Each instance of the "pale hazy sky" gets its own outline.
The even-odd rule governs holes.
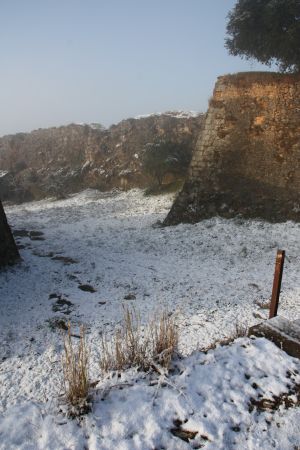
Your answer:
[[[255,62],[249,62],[229,56],[224,46],[226,15],[236,2],[235,0],[0,0],[0,67],[1,73],[0,96],[0,135],[75,122],[100,122],[106,126],[126,118],[146,113],[178,109],[205,111],[217,76],[238,71],[259,70],[269,70]]]

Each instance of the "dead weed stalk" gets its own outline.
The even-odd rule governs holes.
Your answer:
[[[169,369],[172,357],[177,350],[178,340],[178,333],[175,318],[171,316],[165,310],[161,313],[156,315],[144,326],[141,325],[140,316],[135,309],[124,308],[124,313],[122,322],[120,327],[116,328],[115,333],[110,341],[106,336],[102,336],[101,347],[100,369],[105,372],[111,370],[122,370],[132,367],[136,367],[143,371],[147,371],[158,366]]]
[[[175,316],[171,315],[164,309],[161,314],[157,316],[152,320],[150,324],[149,329],[152,339],[152,359],[156,362],[161,366],[165,368],[169,368],[172,358],[174,354],[177,349],[179,336]]]
[[[89,378],[89,354],[87,346],[84,327],[80,327],[80,336],[78,345],[76,346],[72,343],[71,326],[69,322],[64,342],[64,352],[62,358],[62,364],[64,380],[64,387],[65,397],[70,407],[70,415],[75,417],[86,413],[91,409],[88,401],[90,385]]]

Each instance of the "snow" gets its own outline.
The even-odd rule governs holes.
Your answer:
[[[88,160],[82,165],[81,170],[82,171],[83,171],[89,168],[90,168],[90,167],[92,164],[92,162]]]
[[[289,319],[299,319],[299,270],[300,256],[299,225],[292,222],[273,224],[257,221],[213,219],[193,225],[185,224],[174,227],[163,228],[152,225],[165,217],[173,200],[173,195],[145,197],[142,191],[100,193],[93,190],[87,190],[68,199],[54,202],[49,200],[6,207],[8,219],[15,230],[39,231],[43,233],[38,241],[28,234],[17,238],[21,246],[22,263],[0,273],[0,449],[152,449],[156,448],[179,449],[197,448],[201,444],[206,449],[294,449],[300,442],[298,427],[300,416],[299,407],[273,412],[248,411],[251,399],[270,398],[287,392],[291,383],[300,383],[300,362],[290,357],[264,339],[238,339],[234,344],[204,353],[197,351],[231,335],[238,324],[252,325],[267,317],[267,310],[262,307],[268,300],[271,292],[275,258],[277,247],[287,251],[279,313]],[[176,361],[174,370],[167,378],[143,374],[132,369],[117,376],[99,377],[99,335],[104,331],[109,333],[120,320],[124,303],[138,308],[144,320],[154,311],[165,305],[177,314],[180,333],[179,351],[185,356]],[[93,410],[79,422],[66,418],[61,398],[62,386],[61,362],[62,332],[51,326],[54,319],[71,320],[75,331],[81,323],[86,325],[91,353],[91,380],[100,380],[93,393]],[[181,420],[183,429],[199,432],[188,444],[170,432],[176,420]],[[72,303],[57,308],[57,298],[48,298],[52,293]],[[96,289],[95,294],[78,289],[80,284],[89,284]],[[134,293],[135,300],[123,300],[128,293]]]
[[[101,131],[105,130],[105,128],[102,124],[98,123],[79,122],[75,122],[74,125],[83,126],[87,126],[95,130],[99,130]]]
[[[118,175],[121,177],[124,176],[132,174],[132,170],[127,168],[128,169],[122,169],[124,170],[120,171]]]
[[[180,111],[176,111],[158,112],[141,115],[136,116],[135,119],[148,118],[148,117],[159,116],[165,115],[166,116],[174,117],[179,119],[186,118],[195,118],[202,114],[201,112],[195,111],[186,111],[178,110]]]

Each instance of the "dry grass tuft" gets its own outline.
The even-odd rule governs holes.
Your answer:
[[[116,329],[114,336],[109,340],[104,335],[101,342],[101,350],[100,367],[102,371],[106,372],[110,370],[123,370],[132,367],[136,367],[143,371],[147,371],[158,366],[168,369],[170,365],[172,357],[176,353],[178,342],[178,333],[175,318],[171,316],[165,311],[156,316],[145,326],[141,325],[140,315],[133,309],[124,308],[124,313],[123,320],[120,327]]]
[[[233,340],[234,339],[241,337],[246,337],[248,334],[248,325],[244,323],[242,323],[236,322],[235,327],[235,331],[232,336]]]
[[[90,384],[89,381],[89,352],[88,352],[84,328],[81,326],[80,333],[80,337],[78,345],[76,346],[72,343],[71,326],[69,322],[68,329],[64,342],[64,353],[62,359],[62,364],[64,379],[64,390],[66,399],[70,406],[69,415],[75,417],[87,413],[91,409],[88,401]]]
[[[155,362],[156,362],[163,367],[169,368],[171,361],[172,357],[177,350],[179,335],[175,317],[164,310],[160,315],[153,319],[151,323],[149,328],[152,336],[152,356]]]
[[[237,338],[246,337],[248,334],[248,327],[247,325],[242,323],[236,322],[235,324],[235,328],[229,336],[222,338],[217,339],[209,345],[205,347],[200,348],[200,350],[204,352],[208,352],[209,350],[213,350],[218,346],[225,346],[229,345],[234,342]]]
[[[147,359],[149,347],[149,335],[145,334],[141,323],[139,314],[133,309],[124,308],[124,313],[121,327],[116,328],[115,333],[111,340],[109,341],[106,336],[102,336],[101,347],[101,354],[100,367],[105,373],[109,370],[121,370],[126,368],[135,366],[144,368],[144,364]]]

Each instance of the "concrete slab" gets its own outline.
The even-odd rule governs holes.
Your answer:
[[[300,318],[294,321],[290,321],[280,316],[277,316],[260,324],[254,326],[249,329],[248,335],[250,336],[265,337],[271,341],[280,348],[290,355],[296,357],[300,359]]]

